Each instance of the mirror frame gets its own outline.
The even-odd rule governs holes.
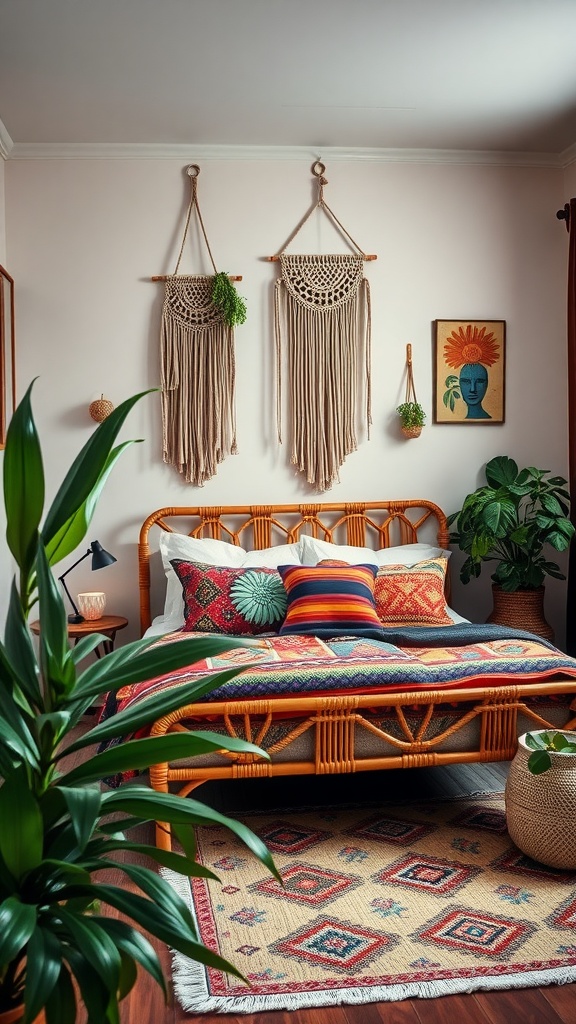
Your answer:
[[[0,264],[0,450],[5,449],[8,424],[16,406],[15,328],[14,281],[10,274]]]

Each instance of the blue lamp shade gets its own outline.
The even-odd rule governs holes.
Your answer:
[[[90,555],[92,556],[91,568],[93,571],[110,565],[118,560],[103,548],[99,541],[92,541],[89,549],[64,573],[58,578],[71,604],[74,611],[68,615],[68,622],[76,624],[83,622],[85,618],[81,614],[72,598],[65,581],[65,577],[81,562]]]

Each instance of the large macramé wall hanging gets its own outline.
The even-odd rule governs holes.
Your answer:
[[[357,449],[358,402],[365,384],[367,437],[371,423],[371,319],[369,282],[363,277],[363,262],[377,257],[364,254],[324,200],[325,165],[318,161],[311,167],[319,186],[318,199],[298,225],[281,251],[268,259],[280,262],[281,274],[275,285],[275,331],[277,370],[277,405],[278,439],[282,443],[281,372],[283,348],[286,352],[291,442],[291,462],[305,474],[307,481],[320,493],[339,481],[339,470],[348,455]],[[316,209],[322,210],[355,249],[354,253],[338,255],[289,255],[284,251]]]
[[[174,274],[152,277],[165,282],[161,332],[161,371],[164,462],[173,465],[188,483],[200,486],[215,475],[218,466],[227,455],[236,453],[234,325],[245,322],[247,307],[232,283],[242,279],[217,272],[208,241],[197,199],[198,165],[192,165],[186,169],[190,179],[190,198],[179,256]],[[178,275],[193,211],[196,214],[214,271],[214,275]]]

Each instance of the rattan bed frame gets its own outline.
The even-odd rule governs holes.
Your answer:
[[[229,733],[263,746],[274,719],[295,717],[293,728],[278,742],[267,746],[270,761],[251,755],[222,753],[217,764],[157,765],[150,769],[151,786],[161,792],[173,788],[184,797],[208,779],[273,777],[283,775],[330,774],[459,763],[510,760],[516,751],[518,735],[530,728],[576,725],[576,716],[566,707],[560,709],[561,722],[547,719],[528,703],[534,696],[573,695],[576,686],[572,679],[550,679],[545,682],[457,689],[418,691],[418,720],[413,715],[414,694],[409,692],[325,697],[301,696],[188,705],[159,719],[150,729],[153,736],[186,729],[186,720],[194,719],[195,728],[214,728],[214,715]],[[139,572],[141,627],[143,633],[151,623],[151,534],[158,530],[215,538],[250,549],[262,549],[276,544],[296,542],[302,533],[339,543],[378,548],[421,541],[448,548],[449,535],[446,517],[437,505],[421,499],[401,501],[356,503],[290,504],[269,506],[167,507],[150,514],[141,527],[139,545]],[[450,706],[462,706],[462,713],[444,731],[432,735],[429,728],[434,712],[449,700]],[[393,732],[374,726],[367,711],[389,709],[397,726]],[[312,737],[311,752],[304,758],[289,759],[288,751],[304,737]],[[168,850],[172,842],[168,825],[157,823],[157,845]],[[361,751],[358,737],[367,738],[383,748],[374,756]]]

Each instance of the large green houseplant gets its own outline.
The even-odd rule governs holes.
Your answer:
[[[461,509],[448,518],[449,525],[457,524],[451,538],[467,556],[461,568],[460,577],[464,584],[479,576],[484,562],[493,561],[498,563],[491,578],[504,592],[541,588],[547,575],[560,579],[566,578],[556,563],[548,560],[544,553],[547,545],[561,552],[568,547],[575,530],[568,517],[569,494],[565,487],[567,481],[561,476],[551,476],[549,471],[530,467],[519,470],[516,461],[506,456],[498,456],[489,461],[485,468],[486,484],[466,496]]]
[[[160,715],[199,698],[237,673],[232,669],[208,681],[178,686],[86,731],[77,728],[84,713],[100,695],[229,649],[233,644],[222,638],[192,639],[154,648],[149,640],[135,641],[82,668],[82,662],[103,638],[98,635],[83,638],[73,649],[68,644],[65,608],[51,568],[75,549],[86,533],[98,496],[112,467],[129,442],[114,446],[116,437],[138,395],[122,404],[97,428],[72,465],[45,515],[42,452],[31,408],[31,387],[11,419],[4,456],[4,486],[8,546],[19,570],[11,591],[0,665],[0,1011],[24,1004],[24,1024],[30,1024],[44,1007],[47,1024],[74,1024],[77,1018],[77,993],[85,1005],[89,1024],[119,1024],[119,1002],[135,984],[138,964],[167,990],[160,963],[146,932],[194,959],[240,976],[238,971],[200,943],[194,921],[183,902],[157,872],[141,865],[142,856],[186,875],[212,875],[196,861],[192,825],[225,823],[276,876],[269,851],[248,828],[196,801],[153,791],[139,781],[103,792],[98,781],[114,773],[147,768],[150,764],[218,749],[260,751],[251,744],[205,733],[128,740],[93,754],[90,746],[131,734]],[[128,839],[132,827],[156,819],[170,822],[181,843],[182,854],[169,853]],[[37,649],[27,625],[28,613],[37,600],[42,627]],[[130,884],[126,889],[97,879],[109,867],[123,870]],[[77,767],[66,767],[66,755],[87,748]],[[120,912],[121,920],[103,913],[106,904]],[[120,863],[113,858],[118,850],[124,851]]]

